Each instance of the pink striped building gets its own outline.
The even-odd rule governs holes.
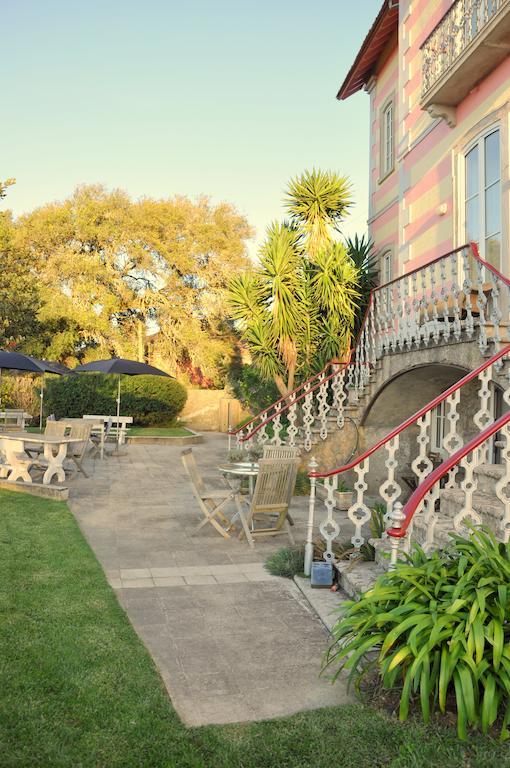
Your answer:
[[[385,0],[381,9],[339,91],[338,98],[342,101],[363,88],[370,96],[370,148],[369,231],[382,255],[382,281],[400,276],[470,240],[478,241],[480,255],[506,274],[510,274],[509,253],[509,232],[510,0]]]

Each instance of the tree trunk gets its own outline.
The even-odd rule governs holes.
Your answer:
[[[137,358],[139,362],[145,362],[145,322],[141,319],[137,319]]]

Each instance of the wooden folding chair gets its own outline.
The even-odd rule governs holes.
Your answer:
[[[289,537],[291,544],[295,544],[288,518],[288,513],[299,463],[299,458],[290,458],[288,459],[260,459],[259,464],[259,471],[247,519],[248,526],[250,530],[250,536],[246,536],[251,546],[253,540],[262,537],[280,535],[286,533]],[[242,502],[239,496],[235,496],[240,516],[242,512]],[[257,522],[264,521],[264,525],[257,527]],[[240,533],[240,538],[245,531]]]
[[[296,447],[286,446],[282,445],[278,446],[272,445],[263,445],[263,459],[294,459],[300,457],[300,449]],[[288,511],[287,516],[288,521],[293,527],[294,523],[294,520]],[[295,478],[294,479],[290,497],[294,494]]]
[[[236,497],[236,491],[232,489],[217,489],[207,488],[200,474],[191,448],[181,452],[181,457],[184,468],[189,477],[193,493],[204,516],[203,520],[194,529],[192,533],[196,533],[209,523],[225,538],[230,538],[231,521],[224,513],[225,507]]]
[[[87,479],[89,476],[83,466],[84,457],[89,447],[90,436],[92,424],[88,423],[83,420],[78,420],[70,423],[69,437],[73,438],[73,441],[68,447],[67,458],[71,460],[74,464],[71,476],[73,479],[80,471]],[[77,438],[75,443],[74,438]]]

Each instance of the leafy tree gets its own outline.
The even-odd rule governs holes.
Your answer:
[[[167,360],[175,373],[182,362],[202,368],[211,379],[217,379],[229,358],[233,333],[225,321],[225,294],[229,274],[248,265],[245,241],[252,234],[246,220],[227,204],[213,206],[205,196],[194,202],[182,197],[166,200],[145,199],[134,202],[121,190],[108,191],[102,186],[80,186],[69,199],[46,205],[20,218],[16,223],[16,251],[30,261],[39,281],[41,302],[39,318],[43,326],[38,341],[39,353],[55,359],[87,359],[114,355],[145,359],[147,332],[158,331],[156,353]]]
[[[250,350],[253,360],[264,379],[274,381],[283,397],[294,388],[296,376],[306,376],[329,359],[343,354],[349,349],[358,298],[358,273],[343,244],[333,239],[333,233],[351,203],[346,179],[330,172],[313,171],[291,181],[287,194],[286,207],[292,219],[287,223],[274,223],[269,227],[266,240],[260,251],[259,265],[254,269],[231,280],[229,301],[232,316],[238,323],[243,338]]]
[[[19,254],[14,245],[14,226],[10,212],[0,212],[0,254],[2,273],[2,279],[0,283],[0,347],[14,347],[30,338],[36,333],[38,326],[37,312],[40,304],[35,277],[31,269],[31,261]]]

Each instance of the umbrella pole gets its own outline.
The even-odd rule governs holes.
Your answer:
[[[118,379],[118,383],[117,406],[117,450],[119,450],[120,442],[120,425],[119,421],[120,417],[120,413],[121,391],[121,376],[119,373]]]
[[[1,409],[2,395],[2,368],[0,368],[0,407]]]
[[[42,431],[43,421],[43,410],[44,390],[45,378],[45,374],[43,371],[42,376],[42,380],[40,394],[40,410],[39,427]]]

